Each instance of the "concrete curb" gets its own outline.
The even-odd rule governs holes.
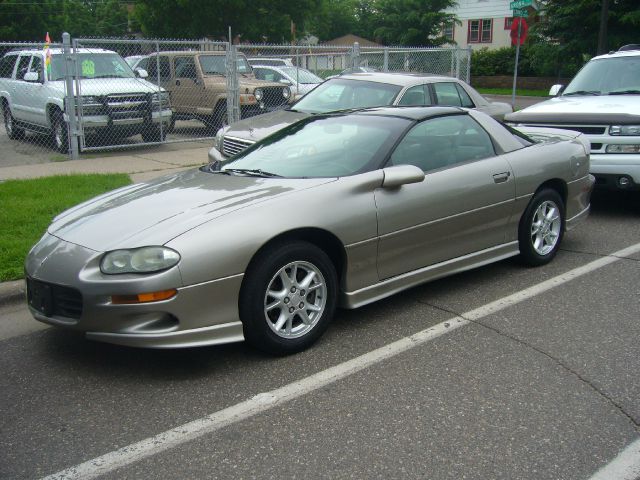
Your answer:
[[[24,301],[26,292],[26,286],[24,280],[13,281],[0,283],[0,306],[4,306],[19,303]]]

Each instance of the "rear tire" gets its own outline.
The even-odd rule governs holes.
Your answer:
[[[547,264],[554,258],[558,251],[563,237],[565,226],[565,207],[562,199],[558,192],[552,189],[544,189],[537,192],[531,200],[520,221],[519,228],[519,240],[520,258],[523,263],[530,266],[539,266]]]
[[[17,139],[15,140],[23,139],[25,135],[25,130],[17,126],[13,117],[8,103],[4,102],[3,105],[3,114],[4,118],[5,128],[7,135],[10,139]]]
[[[309,347],[324,333],[332,318],[335,310],[337,294],[337,277],[335,267],[325,252],[314,245],[306,242],[297,241],[285,243],[276,244],[265,250],[253,260],[245,275],[245,279],[241,290],[239,307],[245,339],[256,348],[271,354],[282,355],[299,352]]]

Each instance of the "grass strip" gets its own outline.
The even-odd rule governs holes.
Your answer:
[[[79,175],[57,176],[26,180],[9,180],[0,183],[0,282],[23,278],[24,260],[28,252],[44,233],[54,217],[63,211],[79,203],[98,195],[131,183],[129,176],[125,174],[93,174],[89,175]]]
[[[484,95],[512,95],[512,88],[475,88],[478,92]],[[549,90],[525,89],[516,89],[516,96],[528,96],[545,97],[549,97]]]

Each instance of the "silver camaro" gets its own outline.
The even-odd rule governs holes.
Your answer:
[[[587,216],[593,179],[589,174],[589,143],[577,132],[531,128],[526,134],[506,127],[481,112],[453,107],[387,107],[312,116],[278,131],[228,161],[116,190],[74,207],[55,218],[42,239],[31,249],[25,264],[29,308],[36,320],[85,332],[87,338],[124,345],[165,348],[221,344],[245,339],[259,349],[278,354],[300,351],[318,339],[328,325],[337,306],[353,309],[430,280],[516,255],[527,265],[541,265],[553,260],[565,232]]]

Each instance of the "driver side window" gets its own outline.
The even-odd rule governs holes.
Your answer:
[[[490,157],[496,155],[491,139],[485,130],[471,118],[467,115],[451,115],[426,120],[413,127],[405,136],[392,155],[389,161],[390,165],[414,165],[426,172],[459,164],[463,162]]]
[[[194,58],[190,57],[177,57],[175,60],[175,71],[176,77],[180,78],[184,78],[197,79],[197,74]]]

